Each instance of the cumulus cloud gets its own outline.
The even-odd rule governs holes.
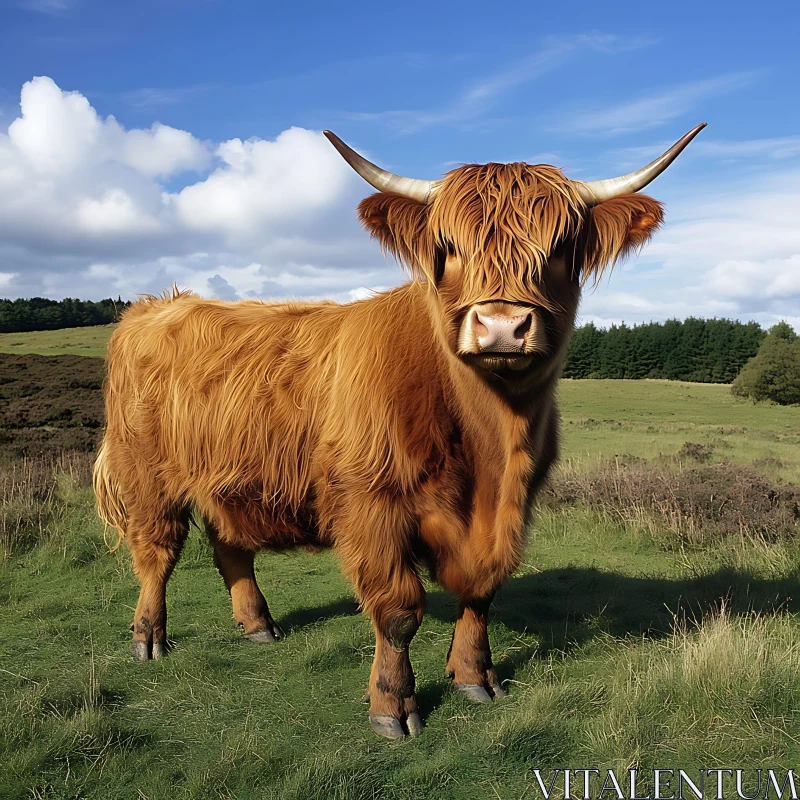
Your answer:
[[[277,295],[332,296],[348,299],[353,286],[397,283],[401,273],[383,260],[355,223],[354,205],[365,188],[319,132],[294,127],[271,140],[257,139],[212,143],[199,140],[189,132],[155,122],[150,128],[126,130],[113,116],[102,118],[80,92],[62,90],[49,77],[37,77],[22,86],[19,115],[0,136],[0,287],[6,295],[100,296],[160,291],[174,281],[203,294],[228,298]]]
[[[384,259],[356,222],[354,208],[366,189],[319,132],[292,127],[273,138],[206,143],[188,132],[157,123],[148,128],[128,130],[113,117],[101,117],[81,93],[61,90],[49,77],[39,77],[23,85],[19,115],[0,136],[0,291],[4,296],[99,297],[159,292],[175,282],[200,294],[228,299],[254,297],[332,297],[346,302],[403,281],[399,268]],[[718,146],[720,158],[761,159],[758,174],[751,169],[739,180],[694,173],[688,195],[668,175],[653,193],[668,204],[667,225],[643,251],[584,298],[582,317],[603,323],[713,315],[755,319],[767,326],[784,317],[796,325],[800,306],[800,171],[792,160],[796,136]],[[779,165],[771,156],[781,152]]]
[[[179,220],[190,229],[219,231],[230,240],[260,236],[263,226],[279,222],[289,225],[301,215],[329,207],[342,195],[350,176],[328,143],[318,133],[299,128],[292,128],[281,133],[275,141],[234,139],[220,144],[215,153],[222,164],[205,179],[183,189],[174,200]]]
[[[598,289],[585,297],[582,310],[583,318],[635,322],[690,316],[721,316],[755,320],[768,327],[784,318],[794,324],[800,304],[800,227],[797,223],[797,211],[800,207],[800,170],[794,169],[731,181],[721,188],[708,178],[696,182],[696,194],[667,196],[667,224],[633,262],[615,271]],[[637,310],[632,296],[641,298],[642,308]]]

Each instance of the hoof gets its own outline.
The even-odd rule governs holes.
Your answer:
[[[273,643],[279,640],[281,637],[280,635],[276,636],[271,630],[260,630],[248,634],[244,634],[245,638],[252,642],[261,643]]]
[[[379,736],[392,740],[404,739],[405,735],[399,720],[391,715],[379,714],[369,714],[371,729]]]
[[[161,642],[154,642],[152,646],[152,659],[158,659],[163,658],[167,653],[167,649],[165,644]]]
[[[409,714],[406,723],[409,735],[415,738],[420,736],[423,729],[423,725],[421,717],[418,711],[414,711]]]
[[[453,684],[454,689],[459,693],[471,701],[477,703],[490,703],[492,698],[483,686],[475,684]]]
[[[490,688],[493,694],[494,699],[499,699],[507,697],[508,693],[503,689],[499,682],[490,682]]]
[[[134,660],[141,662],[147,662],[150,658],[150,645],[148,642],[135,640],[132,644],[132,652]]]

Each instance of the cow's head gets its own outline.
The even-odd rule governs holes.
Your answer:
[[[648,240],[664,218],[660,202],[636,193],[663,171],[704,126],[695,127],[658,159],[631,175],[588,183],[568,180],[556,167],[521,163],[470,165],[457,168],[437,182],[395,176],[367,161],[328,130],[325,134],[351,166],[380,192],[363,200],[359,207],[360,219],[373,236],[419,279],[429,284],[433,315],[451,354],[494,383],[517,392],[558,368],[565,354],[579,300],[581,286]]]

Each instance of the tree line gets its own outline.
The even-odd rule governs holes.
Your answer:
[[[11,300],[0,298],[0,332],[6,333],[69,328],[106,324],[115,321],[119,315],[129,304],[119,299],[115,301],[110,298],[94,302],[68,298],[58,301],[37,297],[32,298]]]
[[[759,324],[720,319],[687,318],[683,321],[674,320],[630,326],[623,324],[600,330],[591,322],[576,329],[568,353],[563,374],[569,378],[661,378],[701,382],[732,383],[748,360],[755,356],[767,333]],[[58,301],[38,297],[28,299],[0,300],[0,332],[19,332],[88,326],[114,322],[129,303],[109,298],[94,302],[68,298]]]
[[[571,378],[657,378],[698,382],[731,383],[748,360],[755,356],[766,334],[759,324],[752,322],[745,323],[724,319],[702,319],[689,317],[683,321],[669,320],[663,323],[653,322],[630,327],[623,324],[600,330],[592,322],[575,329],[562,375]]]

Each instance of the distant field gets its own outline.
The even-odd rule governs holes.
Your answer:
[[[104,357],[108,341],[116,325],[102,325],[46,331],[40,331],[21,333],[0,333],[0,353],[55,355],[75,355]]]
[[[800,483],[800,460],[796,455],[800,439],[800,408],[759,405],[733,398],[728,385],[689,383],[658,380],[563,380],[560,389],[561,410],[563,418],[562,459],[577,468],[592,467],[598,458],[625,454],[646,458],[677,453],[686,442],[701,444],[709,448],[712,460],[727,458],[742,462],[763,461],[762,467],[772,474]],[[105,356],[107,342],[116,326],[108,325],[64,330],[0,335],[0,352],[23,354]]]
[[[728,385],[691,383],[657,380],[562,380],[560,387],[563,438],[562,462],[577,462],[571,466],[591,468],[598,458],[612,458],[617,455],[630,455],[645,458],[677,454],[686,442],[705,445],[712,461],[728,458],[741,462],[759,462],[760,469],[800,484],[800,406],[784,407],[766,404],[756,404],[732,397]]]

